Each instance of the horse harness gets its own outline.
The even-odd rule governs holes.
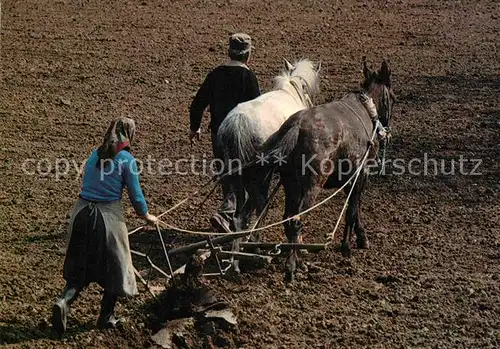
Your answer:
[[[367,95],[363,90],[359,94],[359,99],[362,104],[367,111],[371,119],[373,124],[373,128],[377,130],[377,133],[379,140],[386,140],[389,134],[390,130],[388,127],[384,127],[381,123],[379,119],[375,104],[373,103],[373,99]],[[360,115],[348,104],[342,100],[340,100],[340,103],[347,107],[357,116],[364,128],[369,138],[370,137],[370,133],[367,128]]]
[[[290,80],[290,83],[294,88],[299,96],[300,99],[302,103],[308,107],[313,107],[313,104],[311,99],[309,95],[309,93],[305,92],[303,88],[296,82],[294,80]],[[306,85],[308,85],[306,81],[306,80],[299,76],[296,76]],[[303,93],[300,92],[302,91]]]

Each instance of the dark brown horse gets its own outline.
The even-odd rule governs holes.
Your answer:
[[[387,127],[390,121],[392,106],[395,100],[391,84],[391,72],[385,60],[378,71],[371,72],[363,58],[364,80],[360,91],[350,93],[340,100],[314,107],[298,112],[289,118],[276,133],[272,135],[263,147],[263,152],[270,159],[281,159],[285,161],[271,161],[271,168],[279,172],[286,196],[284,219],[292,217],[314,205],[317,196],[322,188],[338,188],[348,180],[361,165],[366,153],[368,159],[378,159],[379,139],[376,124],[383,131],[383,127]],[[369,244],[360,219],[360,200],[367,178],[367,170],[365,161],[354,187],[348,203],[344,236],[341,248],[344,256],[350,256],[351,251],[350,244],[352,231],[356,232],[358,248],[368,248]],[[302,227],[300,219],[293,219],[283,224],[289,242],[294,243],[298,242]],[[298,250],[293,250],[288,257],[286,263],[286,280],[292,280],[298,259]],[[346,194],[351,190],[352,181],[346,188]]]

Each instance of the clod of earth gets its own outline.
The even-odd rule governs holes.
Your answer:
[[[168,322],[166,326],[151,337],[155,343],[163,348],[168,348],[166,349],[174,348],[174,344],[187,344],[186,333],[193,332],[194,322],[194,318],[182,318],[184,319],[173,320]]]
[[[159,304],[153,308],[158,321],[165,324],[151,337],[154,342],[164,348],[173,348],[174,344],[183,347],[191,346],[195,337],[191,337],[197,330],[202,336],[205,344],[214,341],[224,343],[230,343],[231,332],[237,330],[237,319],[226,303],[219,300],[208,286],[202,280],[204,261],[200,256],[193,255],[186,265],[185,273],[174,277],[171,284],[158,298]]]

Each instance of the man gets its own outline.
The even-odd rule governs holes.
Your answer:
[[[225,64],[217,67],[208,74],[191,104],[190,109],[190,140],[193,145],[199,139],[201,131],[200,127],[204,110],[209,105],[211,117],[210,125],[213,154],[215,159],[223,159],[222,151],[217,148],[217,131],[223,120],[232,109],[240,103],[254,99],[260,95],[260,91],[257,79],[254,73],[250,71],[247,65],[250,58],[252,45],[250,36],[244,33],[232,34],[229,40],[229,46],[228,53],[230,60]],[[230,188],[223,182],[224,201],[219,209],[219,214],[215,214],[211,220],[213,226],[219,229],[221,226],[228,231],[228,222],[232,220],[235,209],[234,197],[230,192]]]

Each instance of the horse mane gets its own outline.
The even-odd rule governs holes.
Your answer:
[[[303,80],[307,85],[308,93],[313,96],[317,95],[319,91],[319,80],[315,65],[311,60],[305,58],[300,60],[293,63],[294,68],[292,71],[286,70],[282,71],[279,75],[275,77],[275,89],[283,89],[286,85],[291,84],[291,81],[295,81],[301,85]]]

